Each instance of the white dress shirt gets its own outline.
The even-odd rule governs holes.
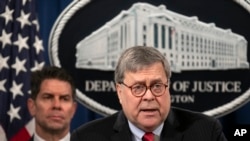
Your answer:
[[[35,131],[34,136],[34,141],[47,141],[43,139],[42,139]],[[70,141],[70,133],[68,133],[65,137],[59,140],[60,141]]]

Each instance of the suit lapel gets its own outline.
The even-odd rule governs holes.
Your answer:
[[[29,141],[34,141],[34,136],[33,134]]]
[[[131,130],[123,130],[121,131],[116,133],[112,135],[111,140],[114,141],[132,141],[131,133],[129,131]]]
[[[168,126],[166,129],[165,127],[165,131],[164,129],[161,134],[161,138],[160,141],[182,141],[183,135],[182,133],[178,131],[174,128],[170,127],[170,129]]]
[[[171,110],[166,121],[165,121],[163,129],[161,134],[161,138],[160,141],[182,141],[183,137],[183,133],[182,132],[178,130],[180,124],[178,120],[175,116],[174,112]],[[119,112],[117,119],[113,127],[114,133],[111,138],[112,141],[132,141],[132,134],[129,128],[127,120],[123,112]]]
[[[128,125],[127,120],[125,117],[123,112],[121,112],[123,111],[119,112],[117,119],[113,127],[114,132],[115,132],[112,136],[112,138],[111,136],[112,141],[131,141],[132,139],[132,134],[130,130]]]
[[[182,141],[183,137],[183,133],[179,130],[178,129],[180,124],[178,120],[175,116],[174,112],[171,110],[170,110],[167,120],[165,121],[163,129],[161,135],[161,141]]]

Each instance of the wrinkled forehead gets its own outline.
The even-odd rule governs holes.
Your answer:
[[[151,67],[156,64],[161,64],[163,71],[164,69],[164,67],[162,62],[158,61],[156,62],[141,62],[136,64],[130,63],[128,62],[126,65],[124,73],[128,72],[132,72],[135,73],[139,71],[144,70]]]
[[[164,68],[164,67],[161,62],[156,62],[158,63],[153,63],[149,65],[143,65],[133,66],[132,68],[128,68],[125,70],[123,76],[124,78],[124,80],[127,75],[127,74],[132,75],[135,77],[139,75],[139,73],[141,74],[152,75],[156,77],[162,77],[168,79],[167,76],[166,72]]]

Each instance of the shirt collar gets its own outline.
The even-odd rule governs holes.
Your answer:
[[[34,141],[44,141],[46,140],[42,139],[35,131],[34,136]],[[59,140],[60,141],[70,141],[70,133],[68,133],[65,137]]]
[[[135,140],[139,140],[137,139],[141,140],[143,136],[145,133],[145,132],[137,127],[132,123],[129,121],[128,120],[129,127],[131,131],[135,138]],[[160,137],[161,132],[163,128],[164,123],[162,123],[152,132],[159,137]]]

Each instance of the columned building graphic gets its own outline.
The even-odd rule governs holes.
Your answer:
[[[122,51],[127,48],[137,45],[155,47],[166,56],[170,63],[173,72],[178,72],[185,70],[212,70],[235,69],[249,69],[249,63],[247,60],[247,45],[248,43],[244,37],[238,34],[234,33],[229,29],[223,29],[218,27],[213,23],[206,23],[199,21],[197,17],[188,17],[169,10],[164,5],[156,6],[145,3],[135,3],[132,7],[127,10],[121,11],[118,15],[78,43],[76,49],[76,68],[86,68],[108,70],[113,70]]]

